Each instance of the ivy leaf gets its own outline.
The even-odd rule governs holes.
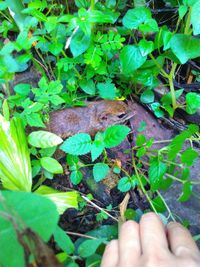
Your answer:
[[[190,182],[188,181],[183,184],[182,193],[180,197],[178,199],[179,202],[183,202],[187,201],[190,197],[192,193],[192,186]]]
[[[104,83],[98,83],[97,86],[99,93],[100,97],[102,97],[104,99],[108,99],[112,100],[115,99],[116,95],[116,89],[115,85],[110,81],[108,80]]]
[[[199,17],[200,11],[200,0],[199,0],[192,6],[191,17],[191,21],[193,28],[193,34],[196,35],[200,34],[200,21]]]
[[[133,72],[143,65],[146,60],[147,57],[146,56],[142,56],[140,49],[140,48],[135,45],[126,45],[128,46],[124,46],[120,53],[120,61],[122,69],[122,73],[125,75],[130,76],[128,75],[133,75]]]
[[[200,41],[199,39],[188,35],[182,34],[175,34],[172,38],[170,42],[170,46],[173,52],[180,61],[183,65],[184,64],[190,59],[196,58],[199,57],[200,53]]]
[[[50,157],[44,157],[40,159],[41,166],[46,170],[51,173],[56,174],[58,174],[63,173],[63,169],[61,164],[56,160]]]
[[[132,185],[131,184],[131,183],[128,177],[123,177],[119,180],[118,185],[118,190],[120,190],[122,192],[126,192],[130,190]]]
[[[196,93],[190,92],[192,93],[187,93],[186,98],[186,110],[188,114],[194,114],[200,107],[200,95]]]
[[[139,27],[139,30],[144,33],[153,32],[158,32],[159,30],[158,24],[157,24],[156,20],[152,19],[148,19],[148,21],[147,19],[143,25],[142,23]]]
[[[187,165],[185,166],[189,166],[193,165],[194,161],[198,158],[198,153],[194,150],[191,148],[186,149],[182,154],[181,157],[181,162],[185,164]]]
[[[90,135],[85,133],[79,133],[75,135],[71,137],[70,137],[62,144],[60,148],[66,153],[68,153],[74,155],[83,155],[89,153],[91,149],[91,143],[92,141]]]
[[[109,171],[109,166],[107,164],[103,163],[96,163],[93,168],[93,175],[96,182],[98,182],[105,178]]]
[[[104,241],[104,239],[96,239],[92,240],[87,240],[81,243],[79,247],[78,248],[78,254],[82,257],[86,258],[94,254],[97,249]]]
[[[130,128],[124,125],[115,125],[107,128],[103,134],[104,136],[104,143],[106,148],[111,148],[119,145],[126,137],[130,131]]]
[[[62,143],[63,141],[60,137],[50,132],[46,131],[35,131],[30,134],[29,133],[28,139],[28,143],[33,146],[35,147],[42,148],[47,148],[56,146]]]
[[[181,5],[180,7],[179,5],[178,11],[180,20],[181,19],[186,15],[184,14],[186,14],[188,9],[187,6],[183,5]]]
[[[151,18],[151,14],[150,10],[145,7],[136,7],[138,8],[130,9],[129,9],[125,15],[122,20],[123,25],[127,28],[130,29],[138,29],[139,25],[145,22],[146,20]]]
[[[167,166],[157,157],[155,157],[150,160],[150,165],[148,173],[149,173],[149,177],[152,191],[156,191],[159,187],[160,184],[163,179],[162,179],[167,170]]]

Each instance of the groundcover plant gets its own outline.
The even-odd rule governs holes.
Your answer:
[[[79,266],[94,267],[100,266],[101,258],[106,244],[118,235],[118,225],[129,219],[138,221],[143,213],[151,210],[159,214],[165,223],[171,220],[177,220],[186,226],[191,227],[193,223],[177,214],[166,198],[166,193],[173,194],[172,188],[179,187],[179,195],[174,197],[174,203],[183,203],[192,198],[200,199],[200,177],[193,170],[198,168],[200,137],[199,131],[200,115],[200,97],[199,93],[200,69],[199,65],[200,49],[200,0],[166,0],[160,1],[130,0],[64,0],[0,0],[0,209],[0,267],[27,266],[59,266],[74,267]],[[140,112],[134,111],[133,103],[149,114],[145,120],[140,119]],[[161,127],[174,132],[167,140],[164,134],[157,138]],[[159,121],[153,133],[149,126],[149,115],[155,122]],[[132,123],[137,117],[140,122],[138,127],[134,128]],[[195,231],[194,238],[199,240],[200,234]]]

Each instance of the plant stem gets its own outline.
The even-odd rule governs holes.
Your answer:
[[[184,34],[189,35],[190,33],[190,27],[191,15],[192,7],[190,7],[189,10],[187,17],[186,23],[185,27]]]
[[[160,64],[156,61],[155,57],[151,54],[149,54],[150,58],[152,59],[155,64],[159,69],[162,75],[166,78],[168,78],[168,73],[164,71],[164,70]]]
[[[168,76],[169,85],[170,87],[170,91],[172,100],[172,104],[174,111],[177,107],[176,98],[174,86],[173,80],[174,78],[175,72],[177,65],[176,63],[173,63],[171,70]]]

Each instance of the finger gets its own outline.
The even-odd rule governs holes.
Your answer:
[[[138,261],[140,256],[141,256],[141,248],[139,232],[139,226],[136,222],[132,221],[126,221],[121,227],[119,237],[119,266],[127,267],[132,266],[130,267],[135,266]]]
[[[142,252],[143,254],[156,253],[162,249],[163,247],[163,249],[168,251],[168,246],[167,239],[164,226],[159,216],[154,213],[150,212],[151,213],[144,214],[141,219],[140,224],[140,236],[141,240]]]
[[[170,249],[175,256],[184,256],[191,255],[199,253],[199,250],[189,231],[184,227],[180,224],[175,222],[173,222],[167,225],[167,231]]]
[[[119,252],[118,247],[118,240],[112,240],[106,247],[105,251],[104,252],[100,267],[116,267],[118,262],[118,256]]]

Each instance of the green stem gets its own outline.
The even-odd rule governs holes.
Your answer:
[[[177,65],[176,63],[173,63],[171,70],[168,76],[169,85],[170,87],[170,91],[172,100],[172,104],[174,111],[177,107],[176,98],[174,86],[173,80],[174,78],[175,72]]]
[[[184,34],[189,35],[190,34],[190,30],[191,16],[192,7],[190,7],[187,17],[186,24],[184,32]]]
[[[94,10],[95,6],[95,0],[91,0],[90,9],[90,10]]]
[[[168,76],[168,73],[166,73],[160,64],[156,61],[155,57],[151,54],[149,54],[150,58],[152,59],[155,64],[159,69],[162,75],[166,78],[168,78],[169,74]]]

